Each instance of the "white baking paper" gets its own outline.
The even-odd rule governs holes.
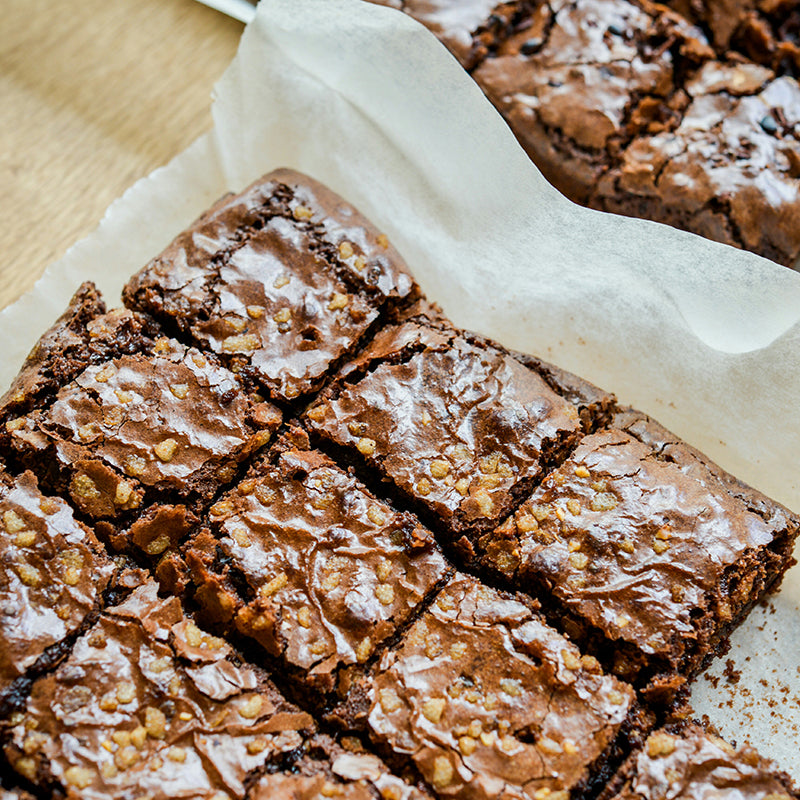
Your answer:
[[[574,206],[546,183],[473,82],[430,34],[402,13],[352,0],[262,0],[256,19],[245,30],[238,55],[215,90],[214,130],[167,166],[134,186],[110,208],[99,229],[49,268],[34,290],[0,315],[6,354],[0,377],[6,385],[40,332],[59,314],[80,280],[94,279],[114,303],[125,280],[225,190],[237,190],[273,167],[292,166],[329,184],[381,226],[403,254],[421,284],[456,323],[495,337],[509,347],[539,353],[617,393],[619,398],[650,413],[745,480],[800,511],[800,275],[761,258],[659,225],[602,214]],[[734,686],[723,673],[724,659],[713,668],[717,677],[699,679],[692,700],[731,739],[752,741],[800,780],[800,576],[795,569],[768,609],[758,609],[735,635],[728,675],[742,674]]]

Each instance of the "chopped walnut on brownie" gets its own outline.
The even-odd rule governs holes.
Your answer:
[[[55,386],[38,399],[30,413],[6,421],[2,439],[9,457],[36,472],[47,488],[68,496],[81,513],[101,522],[97,530],[108,535],[117,548],[133,544],[151,555],[159,555],[187,533],[195,517],[192,513],[202,509],[221,488],[233,480],[242,461],[267,443],[283,417],[277,408],[244,389],[237,377],[211,357],[163,336],[156,338],[139,333],[119,352],[104,352],[105,359],[95,357],[91,341],[72,355],[74,365],[65,375],[53,375]],[[116,330],[115,323],[132,313],[127,311],[96,315],[88,325],[90,331]],[[61,321],[42,338],[53,350],[71,335]],[[80,372],[76,366],[82,359],[85,366]]]
[[[4,715],[24,693],[24,680],[58,662],[68,646],[68,638],[77,633],[101,607],[103,594],[114,572],[114,565],[92,532],[74,519],[71,509],[63,500],[46,496],[40,492],[36,479],[29,471],[15,478],[0,469],[0,709]]]
[[[619,760],[620,752],[648,726],[647,717],[637,709],[633,689],[615,678],[603,674],[596,659],[581,654],[572,643],[544,624],[532,608],[512,596],[489,589],[474,578],[459,574],[450,581],[434,602],[394,648],[386,651],[365,682],[350,719],[360,710],[373,741],[385,751],[409,757],[439,796],[477,800],[504,797],[526,800],[566,800],[597,788]],[[347,721],[347,708],[339,716]]]
[[[768,760],[763,758],[749,745],[737,749],[696,723],[670,725],[651,734],[642,748],[630,756],[600,796],[599,800],[663,800],[667,797],[676,800],[708,800],[719,797],[734,797],[738,800],[795,800],[800,796],[787,775],[778,771]]]
[[[287,768],[274,770],[270,769],[253,784],[248,793],[248,800],[320,800],[327,797],[336,800],[431,800],[431,795],[423,788],[392,774],[377,756],[363,750],[354,752],[346,750],[327,736],[316,736],[308,743],[306,755]]]
[[[153,314],[160,321],[190,337],[201,349],[213,351],[229,366],[283,401],[317,390],[331,368],[356,348],[381,314],[414,297],[418,291],[403,262],[386,237],[345,201],[310,178],[289,170],[279,170],[261,178],[241,194],[221,200],[130,281],[123,295],[127,306]]]
[[[52,673],[36,681],[21,718],[12,729],[4,751],[15,770],[44,791],[52,791],[54,795],[101,800],[146,796],[157,800],[180,797],[209,799],[244,798],[246,778],[276,755],[295,751],[315,725],[310,717],[285,701],[260,669],[243,663],[226,643],[201,631],[183,612],[178,598],[158,599],[154,582],[147,582],[120,605],[105,610],[95,625],[78,639],[69,657]]]
[[[648,418],[633,412],[619,414],[615,427],[586,437],[567,461],[548,476],[512,517],[479,541],[483,566],[508,578],[513,586],[535,593],[548,606],[547,610],[583,648],[600,656],[614,673],[643,685],[653,680],[652,692],[666,691],[667,700],[722,646],[731,631],[765,592],[776,587],[793,561],[792,552],[800,521],[783,507],[737,481]]]
[[[589,429],[613,407],[613,397],[593,388],[582,392],[558,370],[547,370],[541,362],[519,358],[485,339],[443,326],[432,328],[412,320],[400,326],[383,330],[356,360],[317,399],[302,419],[319,440],[336,448],[340,454],[389,480],[397,491],[429,519],[467,549],[474,533],[494,526],[514,508],[552,461],[562,458],[578,441],[586,425]]]
[[[408,513],[400,513],[371,494],[357,479],[340,469],[326,456],[303,445],[301,435],[298,446],[288,446],[276,457],[259,460],[245,477],[210,509],[210,531],[192,539],[185,549],[198,599],[210,622],[228,627],[232,622],[241,633],[259,642],[298,683],[325,694],[335,690],[346,691],[351,681],[343,672],[360,669],[384,642],[410,621],[422,603],[450,572],[430,532]]]

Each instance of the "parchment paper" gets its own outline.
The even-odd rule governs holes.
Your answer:
[[[32,292],[0,314],[0,329],[6,350],[0,380],[6,386],[42,330],[60,313],[80,280],[94,279],[114,304],[124,281],[225,190],[237,190],[273,167],[293,166],[332,186],[383,228],[403,254],[424,289],[459,324],[492,336],[510,347],[538,353],[616,392],[619,398],[650,413],[739,476],[796,510],[800,510],[800,275],[767,260],[660,225],[602,214],[574,206],[546,183],[470,78],[426,30],[401,13],[353,0],[262,0],[256,19],[245,30],[238,55],[218,85],[213,110],[215,129],[164,168],[138,183],[110,207],[98,230],[50,267]],[[727,674],[724,659],[696,685],[692,702],[730,738],[751,741],[800,780],[800,573],[795,569],[769,607],[757,610],[734,637]]]

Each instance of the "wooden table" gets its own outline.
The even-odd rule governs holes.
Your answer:
[[[0,308],[12,302],[33,285],[46,266],[97,225],[106,207],[132,183],[171,159],[211,126],[210,95],[213,85],[234,55],[243,26],[191,0],[3,0],[0,46]]]

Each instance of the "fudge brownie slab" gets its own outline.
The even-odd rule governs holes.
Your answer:
[[[5,753],[14,768],[37,786],[61,796],[88,798],[171,797],[244,797],[246,776],[276,754],[294,751],[313,725],[310,717],[285,701],[260,670],[243,664],[225,643],[201,631],[183,612],[177,598],[158,599],[155,583],[149,582],[135,590],[125,602],[104,612],[95,626],[78,639],[69,657],[57,670],[35,683],[21,722],[12,729]]]
[[[335,798],[339,800],[431,800],[431,796],[423,789],[407,782],[391,773],[383,762],[373,754],[362,751],[351,752],[344,749],[327,736],[316,736],[308,745],[308,754],[292,764],[290,769],[267,772],[254,783],[248,793],[248,800],[319,800],[323,798]]]
[[[479,541],[483,566],[506,576],[514,586],[537,593],[572,636],[593,652],[602,651],[607,664],[626,679],[646,682],[661,674],[693,675],[764,592],[777,585],[792,561],[792,547],[798,532],[798,520],[782,507],[736,481],[648,418],[631,413],[618,416],[618,427],[587,436],[562,466],[548,475],[515,515]]]
[[[493,526],[510,511],[552,460],[560,458],[577,442],[582,429],[579,408],[554,390],[541,375],[495,345],[452,330],[426,328],[413,321],[381,333],[352,366],[320,396],[304,417],[311,430],[322,440],[345,450],[348,455],[390,480],[400,493],[455,538]]]
[[[29,471],[15,478],[0,470],[0,628],[0,704],[10,699],[16,681],[46,666],[61,655],[60,646],[66,647],[68,637],[78,631],[92,613],[100,609],[103,592],[112,577],[114,566],[91,531],[74,519],[70,508],[63,500],[44,496],[39,490],[36,479]]]
[[[235,477],[239,465],[267,442],[282,418],[277,408],[245,392],[235,375],[196,349],[185,347],[174,340],[159,338],[150,351],[121,356],[90,366],[61,388],[51,405],[5,423],[14,457],[38,472],[52,487],[69,496],[79,510],[93,519],[104,520],[112,539],[153,501],[166,502],[168,507],[157,511],[149,507],[132,535],[121,535],[115,546],[124,545],[128,538],[154,556],[160,553],[188,526],[187,506],[198,509]]]
[[[369,707],[367,723],[371,736],[379,746],[411,758],[423,776],[440,796],[474,800],[496,797],[537,800],[546,796],[554,800],[578,797],[608,773],[621,741],[639,724],[632,688],[613,677],[604,675],[595,659],[581,655],[574,645],[544,624],[528,605],[486,587],[472,577],[457,574],[396,647],[383,655],[364,689]]]
[[[276,397],[287,401],[318,388],[333,364],[352,351],[381,313],[417,291],[401,259],[386,238],[345,201],[311,179],[286,169],[264,176],[236,198],[224,199],[131,280],[124,292],[125,305],[149,312],[205,349],[214,351],[238,371],[256,381]]]
[[[410,514],[399,513],[370,494],[360,483],[319,452],[288,447],[273,463],[262,459],[241,482],[211,508],[210,523],[214,536],[201,535],[188,545],[187,557],[197,589],[196,596],[213,623],[234,623],[241,633],[258,641],[272,655],[279,658],[296,681],[325,693],[336,689],[341,668],[366,663],[383,641],[398,631],[449,571],[432,535]]]
[[[790,800],[799,796],[788,776],[780,772],[748,745],[737,749],[695,723],[667,727],[652,733],[641,750],[630,756],[601,795],[599,800],[662,800],[667,797],[697,800],[709,800],[723,796],[746,800]]]

